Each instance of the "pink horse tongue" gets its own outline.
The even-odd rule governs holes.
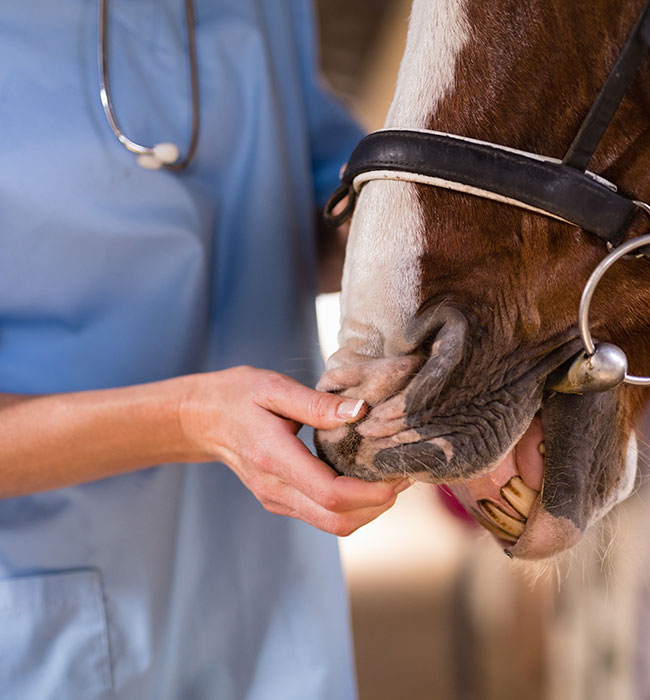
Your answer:
[[[491,471],[484,475],[463,483],[449,485],[450,489],[463,506],[470,511],[475,510],[477,502],[487,499],[496,503],[503,507],[506,512],[512,512],[509,504],[501,497],[500,490],[515,476],[519,476],[527,486],[537,491],[541,489],[544,473],[544,460],[538,448],[543,439],[540,417],[535,417],[529,427],[520,440],[499,464]]]
[[[541,491],[544,475],[544,459],[540,451],[540,446],[543,442],[544,438],[540,416],[536,416],[527,430],[514,448],[516,465],[525,484],[537,491]]]

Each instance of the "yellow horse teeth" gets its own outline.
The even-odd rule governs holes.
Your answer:
[[[539,495],[537,491],[526,485],[520,477],[514,476],[500,490],[501,496],[521,517],[521,519],[511,516],[491,500],[485,499],[478,501],[481,516],[479,522],[494,535],[507,542],[515,543],[524,531],[527,518]]]
[[[475,511],[474,516],[481,525],[481,526],[500,539],[513,544],[517,543],[518,536],[511,535],[493,523],[491,519],[483,514]]]
[[[525,527],[525,520],[519,520],[507,514],[498,506],[485,498],[478,503],[483,515],[491,521],[491,523],[503,532],[517,539],[522,533]],[[495,533],[500,537],[499,533]]]
[[[525,484],[520,477],[516,476],[511,478],[507,484],[500,489],[501,496],[525,519],[530,513],[532,507],[538,496],[538,492]]]

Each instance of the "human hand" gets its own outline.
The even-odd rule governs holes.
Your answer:
[[[217,459],[228,465],[268,511],[300,519],[330,533],[344,537],[374,519],[394,504],[397,494],[409,486],[410,482],[366,482],[337,474],[328,465],[316,458],[295,435],[303,423],[316,428],[329,429],[357,420],[365,414],[366,405],[330,394],[315,391],[282,374],[248,367],[238,367],[217,372],[180,378],[184,384],[183,398],[179,406],[179,417],[183,433],[193,452],[198,452],[202,459]]]

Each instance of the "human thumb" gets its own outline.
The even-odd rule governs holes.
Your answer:
[[[263,400],[259,402],[261,406],[289,419],[320,429],[332,429],[344,423],[351,423],[357,421],[367,413],[368,407],[367,403],[361,399],[351,399],[324,392],[313,390],[288,377],[283,376],[278,383],[276,374],[276,380],[274,384],[274,391],[266,393]]]
[[[300,422],[306,423],[314,428],[327,429],[332,429],[343,423],[352,423],[357,421],[367,413],[368,406],[363,399],[347,399],[336,395],[323,392],[315,392],[306,406],[307,414]]]

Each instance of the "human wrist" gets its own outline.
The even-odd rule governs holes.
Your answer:
[[[214,406],[220,404],[220,383],[225,370],[212,373],[185,375],[167,381],[174,394],[174,414],[170,419],[170,436],[176,449],[186,455],[185,460],[194,462],[209,461],[221,458],[218,450],[205,436],[213,433],[215,428],[215,415]],[[211,411],[207,409],[206,401],[209,401]],[[206,396],[206,388],[210,397]]]
[[[116,456],[122,454],[127,463],[131,461],[142,466],[166,463],[204,461],[209,458],[188,441],[180,419],[180,408],[189,383],[194,381],[194,376],[182,376],[150,383],[114,389],[104,390],[103,408],[95,415],[95,421],[101,421],[111,432],[113,439],[108,439]]]
[[[80,401],[85,402],[91,428],[93,424],[102,425],[105,431],[105,448],[112,452],[114,458],[127,464],[143,466],[174,462],[198,461],[200,457],[187,443],[179,422],[178,406],[183,396],[183,376],[161,381],[78,395]]]

